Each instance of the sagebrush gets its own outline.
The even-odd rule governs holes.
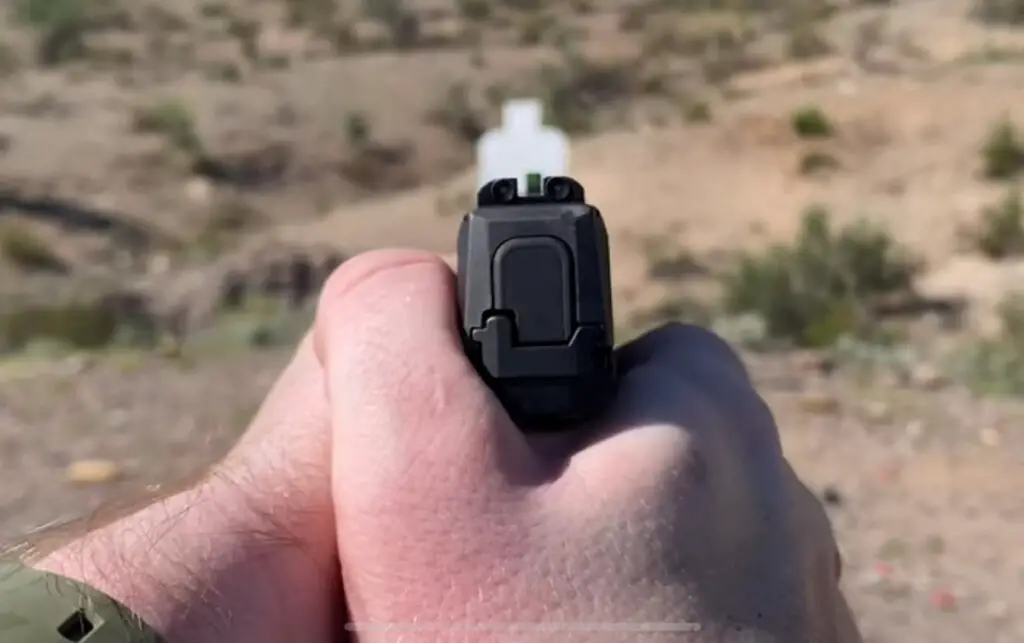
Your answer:
[[[736,270],[726,275],[724,282],[724,307],[733,314],[754,313],[763,318],[767,333],[771,338],[800,346],[818,347],[828,345],[845,335],[867,335],[879,329],[881,304],[890,299],[913,294],[914,280],[920,269],[920,262],[906,249],[894,241],[887,231],[865,220],[837,229],[832,224],[829,212],[822,206],[813,206],[804,213],[799,234],[792,244],[774,246],[763,252],[743,256]]]

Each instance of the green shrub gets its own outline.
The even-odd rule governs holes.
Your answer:
[[[961,359],[954,369],[969,386],[982,393],[1002,395],[1017,395],[1024,394],[1024,296],[1018,293],[1009,295],[1001,302],[998,312],[1002,328],[998,336],[971,345],[956,356]]]
[[[362,6],[363,12],[366,16],[383,24],[390,31],[391,42],[395,47],[405,49],[413,47],[420,41],[421,31],[420,17],[414,10],[409,8],[405,0],[362,0]]]
[[[652,257],[648,265],[648,276],[655,281],[676,281],[692,276],[706,274],[706,269],[689,251],[681,251]]]
[[[546,109],[545,120],[570,134],[590,133],[597,126],[600,116],[608,110],[612,111],[642,93],[644,81],[637,72],[636,61],[607,61],[593,59],[571,49],[565,52],[560,64],[543,66],[539,71],[536,81],[538,94]]]
[[[205,18],[212,19],[220,19],[229,17],[231,12],[229,8],[223,3],[215,0],[211,0],[202,3],[199,8],[200,15]]]
[[[258,60],[260,56],[259,42],[261,30],[261,26],[258,21],[236,17],[232,17],[228,20],[227,33],[238,41],[243,56],[248,60],[254,62]]]
[[[790,32],[787,45],[787,50],[790,57],[799,60],[806,60],[821,57],[832,53],[833,49],[831,42],[812,24],[804,23]]]
[[[85,17],[85,2],[81,0],[16,0],[12,5],[14,19],[21,24],[39,28],[48,28],[58,24],[83,21]]]
[[[192,112],[186,105],[177,101],[169,100],[138,109],[135,113],[133,120],[133,128],[136,132],[158,134],[166,138],[174,148],[193,157],[203,156],[203,147]]]
[[[84,58],[89,52],[85,39],[86,31],[82,23],[71,22],[55,25],[43,33],[36,45],[36,60],[42,67],[53,67]]]
[[[986,178],[999,180],[1011,178],[1018,174],[1024,166],[1024,149],[1015,126],[1011,121],[1003,120],[992,129],[982,149],[983,173]]]
[[[37,32],[37,40],[35,45],[37,62],[44,66],[56,66],[84,57],[88,51],[85,39],[90,26],[87,10],[89,3],[84,0],[17,0],[12,7],[14,21],[32,28]]]
[[[806,139],[827,138],[833,136],[834,128],[830,120],[824,112],[819,107],[805,107],[794,112],[791,118],[791,125],[794,132],[798,137]]]
[[[428,114],[430,122],[444,129],[462,141],[469,143],[475,143],[487,130],[483,115],[473,99],[469,87],[463,83],[456,83],[449,86]]]
[[[216,257],[234,242],[239,235],[259,227],[264,221],[261,213],[250,202],[240,195],[234,194],[226,194],[217,197],[209,211],[207,218],[195,239],[196,244],[192,249],[197,257]]]
[[[6,42],[0,42],[0,80],[8,78],[14,75],[21,67],[23,62],[18,52],[14,46]]]
[[[247,298],[242,309],[223,313],[217,316],[209,326],[196,330],[183,348],[193,355],[229,354],[233,352],[258,350],[297,345],[312,321],[313,310],[306,308],[295,310],[274,298],[257,295]]]
[[[827,210],[818,205],[805,211],[798,237],[792,245],[777,245],[762,253],[744,256],[736,270],[726,276],[724,281],[725,307],[729,313],[754,313],[763,317],[768,337],[802,346],[819,347],[829,345],[842,336],[869,334],[878,330],[878,306],[883,298],[910,294],[920,265],[905,249],[897,245],[887,232],[864,221],[833,231]]]
[[[977,0],[972,7],[971,16],[975,19],[988,24],[1001,24],[1015,26],[1024,25],[1024,0]]]
[[[709,104],[703,101],[699,101],[688,104],[684,108],[684,116],[687,121],[693,123],[709,123],[712,119],[712,112]]]
[[[457,4],[460,15],[468,20],[480,22],[488,20],[493,14],[494,9],[491,0],[457,0]]]
[[[984,208],[982,215],[982,220],[976,234],[975,242],[979,252],[992,259],[999,259],[1024,254],[1024,204],[1019,189],[1012,189],[1000,203]]]
[[[338,7],[337,0],[285,0],[286,19],[291,26],[316,27],[329,24],[336,18]]]
[[[799,167],[799,172],[803,175],[812,175],[832,171],[840,168],[840,163],[838,159],[828,152],[817,150],[813,150],[807,152],[801,156]]]
[[[115,340],[119,326],[116,313],[98,302],[73,302],[68,304],[5,306],[0,312],[0,344],[11,349],[21,349],[33,342],[42,340],[56,342],[76,348],[91,349],[107,346]]]
[[[29,231],[19,226],[10,224],[0,226],[0,257],[10,263],[25,270],[57,272],[65,272],[67,268],[63,261],[54,253],[44,241]]]
[[[368,119],[364,113],[360,112],[354,112],[347,114],[345,121],[345,133],[348,144],[354,148],[362,148],[368,144],[371,140],[371,127]]]

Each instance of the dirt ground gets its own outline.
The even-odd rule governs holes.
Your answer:
[[[685,253],[711,268],[730,261],[737,252],[792,238],[804,207],[823,203],[839,222],[867,218],[882,224],[924,259],[923,293],[967,300],[969,316],[954,341],[990,333],[996,304],[1024,278],[1024,261],[985,259],[965,244],[966,232],[1009,185],[981,178],[980,144],[1001,118],[1024,122],[1024,31],[1010,23],[986,24],[968,1],[848,2],[823,15],[821,2],[788,0],[766,14],[752,1],[697,12],[684,3],[583,0],[549,6],[527,2],[368,2],[334,11],[330,0],[97,4],[79,16],[75,0],[14,2],[0,39],[0,310],[24,295],[53,302],[97,279],[109,286],[142,288],[158,317],[169,299],[189,310],[190,332],[183,359],[160,350],[112,349],[82,353],[32,345],[0,356],[0,540],[189,473],[219,457],[242,429],[286,359],[301,318],[275,324],[267,341],[265,318],[221,318],[214,310],[229,266],[250,281],[267,281],[267,258],[326,248],[346,255],[380,246],[413,246],[451,255],[459,218],[473,195],[472,142],[481,129],[496,124],[501,97],[518,94],[542,96],[573,139],[571,168],[609,224],[620,336],[643,331],[640,313],[679,295],[680,283],[653,278],[650,265],[664,254]],[[744,353],[778,420],[792,465],[828,505],[845,558],[845,582],[867,642],[1024,642],[1024,400],[981,397],[946,376],[929,343],[917,345],[910,377],[882,367],[866,372],[845,363],[830,375],[814,354]],[[835,124],[837,136],[808,142],[792,134],[791,113],[815,105]],[[810,152],[833,160],[823,173],[800,169]],[[11,238],[35,250],[13,254]]]

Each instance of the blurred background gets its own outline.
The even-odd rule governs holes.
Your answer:
[[[195,471],[221,455],[243,428],[306,327],[324,276],[354,253],[380,246],[411,246],[452,254],[459,217],[474,203],[474,142],[497,123],[506,98],[535,97],[572,141],[571,171],[604,214],[611,233],[618,336],[622,342],[668,319],[706,323],[741,348],[780,424],[787,456],[829,509],[846,559],[845,583],[868,642],[1024,642],[1024,299],[1024,207],[1018,189],[1024,158],[1024,0],[565,0],[7,0],[0,16],[0,537],[7,538]]]

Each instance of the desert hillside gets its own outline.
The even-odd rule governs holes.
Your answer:
[[[190,473],[219,456],[241,431],[306,325],[319,285],[331,270],[357,252],[383,246],[414,246],[451,256],[460,215],[473,205],[475,140],[499,122],[503,101],[522,96],[543,100],[548,120],[572,139],[571,170],[610,226],[618,336],[624,341],[667,319],[709,324],[741,349],[779,422],[789,459],[829,508],[846,558],[846,584],[868,642],[1024,641],[1024,291],[1024,129],[1024,3],[1017,0],[702,0],[178,0],[10,0],[0,12],[0,513],[4,539]]]

